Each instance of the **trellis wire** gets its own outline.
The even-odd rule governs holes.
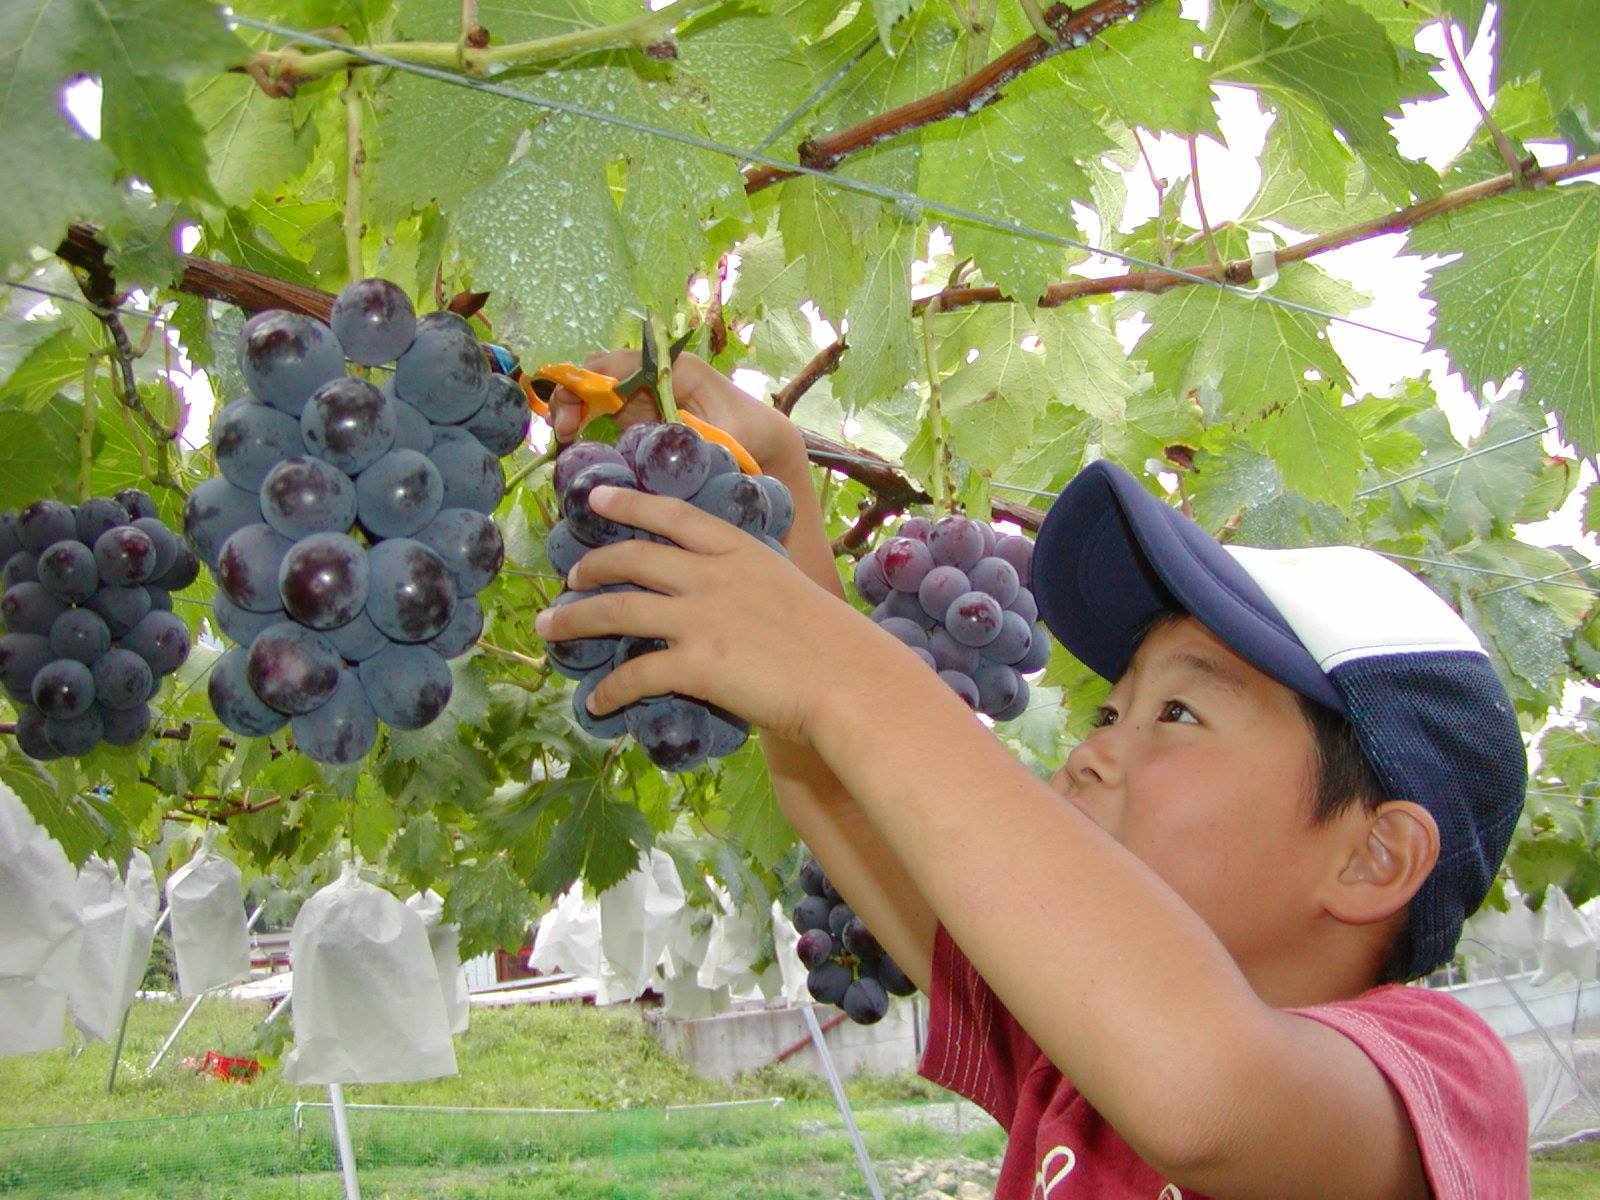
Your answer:
[[[823,181],[830,185],[917,210],[928,210],[1025,239],[1111,258],[1139,268],[1159,272],[1241,297],[1423,346],[1426,340],[1291,301],[1267,291],[1255,291],[1139,257],[922,196],[674,130],[425,66],[232,12],[231,22],[300,44],[338,51],[372,64],[580,118],[627,129],[744,162],[753,162]]]
[[[171,323],[159,314],[120,306],[106,306],[97,304],[83,297],[59,292],[32,284],[4,279],[4,286],[81,306],[99,315],[113,314],[131,316],[161,327],[171,327]]]
[[[809,96],[764,139],[755,148],[754,153],[763,154],[803,116],[812,108],[822,101],[867,54],[880,41],[875,35],[868,38],[854,54],[826,81]],[[741,172],[754,163],[748,159],[738,165]]]

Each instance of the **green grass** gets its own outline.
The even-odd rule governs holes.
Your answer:
[[[1535,1156],[1532,1168],[1532,1193],[1536,1200],[1591,1200],[1600,1195],[1600,1141],[1577,1144]]]

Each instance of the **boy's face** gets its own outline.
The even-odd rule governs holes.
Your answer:
[[[1324,913],[1315,896],[1334,862],[1341,821],[1315,828],[1310,813],[1315,748],[1312,734],[1292,692],[1243,660],[1191,617],[1164,623],[1145,638],[1128,671],[1112,688],[1093,732],[1073,750],[1051,784],[1159,875],[1205,920],[1247,974],[1294,950]]]

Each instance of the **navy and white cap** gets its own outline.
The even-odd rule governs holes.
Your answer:
[[[1526,751],[1510,700],[1480,643],[1466,623],[1422,581],[1382,555],[1351,545],[1278,550],[1223,546],[1182,513],[1154,496],[1124,469],[1100,460],[1083,469],[1061,492],[1040,527],[1035,547],[1032,585],[1043,621],[1060,642],[1091,669],[1113,682],[1126,671],[1149,621],[1162,610],[1182,609],[1249,663],[1283,685],[1346,716],[1388,796],[1418,802],[1433,815],[1441,838],[1439,861],[1410,904],[1410,956],[1404,976],[1414,978],[1451,960],[1463,921],[1481,904],[1503,859],[1523,804],[1527,774]]]

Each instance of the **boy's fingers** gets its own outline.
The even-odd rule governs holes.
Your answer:
[[[651,494],[628,488],[606,486],[597,488],[589,496],[591,508],[613,521],[667,537],[685,550],[702,554],[723,553],[737,547],[742,531],[685,501]]]
[[[550,415],[549,419],[555,439],[560,443],[565,443],[575,437],[580,427],[583,409],[583,400],[563,387],[557,386],[549,398]]]
[[[535,630],[545,641],[559,641],[585,637],[624,635],[644,637],[671,637],[676,629],[671,599],[649,591],[601,593],[546,609],[535,620]]]
[[[587,703],[592,714],[603,715],[647,697],[663,696],[673,692],[685,693],[681,655],[669,646],[666,650],[649,652],[638,656],[607,674],[589,695]]]
[[[679,547],[638,539],[631,539],[587,551],[567,575],[567,586],[579,590],[590,590],[614,583],[635,583],[654,592],[670,595],[681,595],[686,572],[693,569],[692,563]]]

